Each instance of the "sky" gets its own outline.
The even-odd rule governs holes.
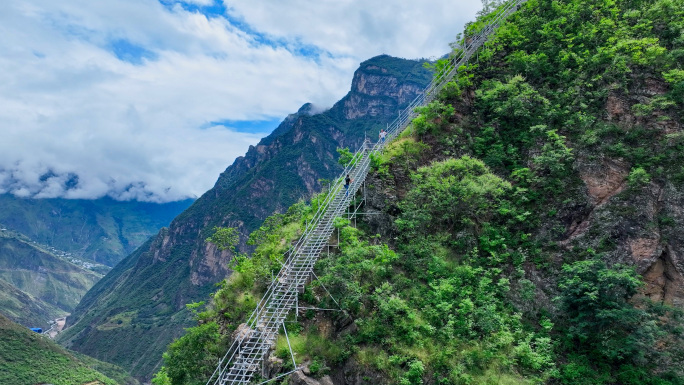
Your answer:
[[[436,58],[450,51],[448,45],[482,6],[480,0],[148,0],[4,0],[0,20],[0,192],[28,198],[94,199],[106,196],[121,200],[164,202],[199,196],[212,187],[221,172],[276,127],[283,118],[309,101],[319,108],[329,107],[349,91],[353,72],[363,60],[382,54],[406,58]]]

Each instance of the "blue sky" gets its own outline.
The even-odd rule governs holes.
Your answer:
[[[309,101],[320,107],[330,106],[348,91],[353,73],[360,62],[382,53],[407,58],[439,57],[448,51],[448,44],[480,8],[480,1],[427,0],[422,2],[382,0],[333,0],[313,2],[308,0],[184,0],[61,0],[5,0],[0,18],[0,128],[0,193],[9,192],[22,197],[112,198],[166,201],[202,195],[233,160],[273,130],[283,118]]]

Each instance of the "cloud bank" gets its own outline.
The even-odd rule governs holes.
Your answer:
[[[0,19],[0,122],[0,193],[11,193],[21,197],[48,198],[97,198],[108,195],[116,199],[164,202],[200,195],[212,186],[220,172],[275,127],[275,123],[308,101],[320,106],[329,106],[348,92],[351,75],[361,61],[382,53],[403,57],[437,57],[449,50],[447,45],[479,8],[479,0],[459,4],[449,1],[406,2],[402,1],[354,0],[307,2],[300,0],[277,1],[153,0],[5,0]]]

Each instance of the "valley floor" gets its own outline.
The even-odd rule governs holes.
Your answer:
[[[63,317],[61,317],[56,319],[51,322],[51,328],[43,334],[46,334],[49,338],[53,339],[63,330],[65,325],[66,319],[70,314],[67,314]]]

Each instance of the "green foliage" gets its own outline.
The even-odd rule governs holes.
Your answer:
[[[389,173],[389,169],[388,162],[383,159],[382,155],[370,154],[370,163],[371,169],[375,171],[378,175],[382,177],[386,177]]]
[[[376,160],[372,160],[377,167],[378,171],[388,172],[389,164],[395,164],[407,171],[417,165],[422,155],[429,149],[428,145],[415,139],[412,137],[401,137],[388,144],[382,154]]]
[[[432,101],[427,106],[415,108],[419,114],[412,122],[416,134],[419,136],[429,132],[434,132],[445,127],[448,122],[448,119],[454,115],[455,111],[453,106],[444,104],[440,101]]]
[[[662,74],[666,82],[670,84],[671,89],[670,93],[671,99],[679,103],[680,105],[684,103],[684,69],[673,69]]]
[[[117,385],[117,381],[91,368],[91,366],[105,366],[120,379],[121,385],[128,384],[137,384],[137,381],[133,380],[120,369],[89,358],[87,363],[75,356],[75,354],[61,347],[49,339],[11,322],[0,314],[0,384],[31,385],[38,383],[48,383],[56,385],[64,385],[83,384],[96,381],[108,385]]]
[[[337,151],[339,155],[338,162],[341,166],[346,166],[352,162],[354,155],[348,148],[338,148]]]
[[[364,224],[354,229],[348,219],[335,219],[340,247],[315,265],[321,281],[310,284],[300,299],[317,307],[337,307],[321,288],[323,284],[354,321],[356,331],[343,337],[321,336],[309,327],[291,335],[298,363],[310,359],[317,372],[353,356],[360,364],[383,373],[390,383],[413,384],[428,382],[443,384],[500,383],[622,384],[681,384],[681,314],[674,308],[635,301],[634,295],[642,283],[632,267],[605,263],[591,251],[577,252],[567,234],[575,212],[587,206],[586,190],[577,169],[602,157],[621,158],[633,165],[628,181],[632,187],[668,179],[670,170],[684,175],[684,141],[679,133],[664,133],[650,122],[678,119],[682,35],[682,0],[641,1],[531,0],[478,53],[479,64],[461,68],[458,75],[397,140],[389,144],[382,155],[371,160],[374,170],[398,184],[394,227],[385,230],[393,239],[366,235]],[[626,127],[618,120],[604,121],[608,96],[629,97],[630,90],[644,88],[645,79],[663,79],[669,86],[666,93],[642,100],[622,113],[637,115],[637,123]],[[243,314],[228,309],[241,308],[246,290],[259,285],[233,285],[246,274],[239,274],[222,288],[221,319],[233,328]],[[595,225],[574,242],[595,242],[614,259],[616,241],[607,234],[596,235]],[[496,17],[496,10],[467,26],[464,40],[481,29],[488,18]],[[256,282],[271,272],[252,268]],[[286,356],[282,337],[278,340],[277,353]],[[470,112],[455,117],[455,105]],[[437,61],[433,68],[444,68],[446,61]],[[551,304],[546,299],[549,294],[558,296]]]
[[[536,144],[538,140],[555,139],[550,133],[554,131],[547,129],[545,125],[553,118],[554,113],[547,98],[543,96],[519,75],[503,83],[497,80],[484,82],[481,88],[476,91],[478,104],[482,112],[481,117],[486,123],[481,133],[475,140],[475,152],[482,157],[487,164],[496,167],[519,167],[526,150],[531,146]]]
[[[270,214],[296,204],[299,199],[310,196],[308,176],[312,176],[315,188],[323,187],[315,183],[320,179],[333,179],[340,171],[336,156],[328,156],[331,150],[342,145],[360,143],[366,133],[375,133],[386,126],[388,116],[393,115],[409,101],[396,105],[384,96],[353,93],[349,97],[361,97],[363,103],[381,103],[389,108],[388,114],[350,118],[345,113],[346,98],[332,108],[319,114],[302,113],[287,119],[270,135],[222,174],[213,188],[175,219],[169,230],[162,230],[159,235],[132,253],[86,295],[72,315],[75,324],[62,333],[62,341],[90,354],[124,365],[140,378],[149,378],[158,367],[160,355],[175,336],[181,335],[184,329],[195,322],[191,313],[184,308],[183,303],[209,299],[217,289],[221,291],[216,309],[210,302],[208,311],[213,314],[228,313],[232,317],[225,330],[232,330],[244,312],[251,312],[264,282],[270,282],[271,266],[280,266],[266,259],[257,258],[235,266],[244,267],[245,274],[234,275],[226,282],[225,293],[214,285],[215,274],[222,274],[220,270],[202,268],[201,263],[187,263],[190,255],[202,256],[206,247],[205,241],[214,226],[239,227],[243,235],[259,228]],[[430,73],[417,61],[382,56],[363,62],[359,73],[397,76],[397,86],[421,89],[430,81]],[[122,309],[140,310],[129,326],[105,331],[95,328],[113,313],[119,313]],[[287,249],[289,243],[270,243],[270,249]],[[303,178],[300,172],[303,163],[311,173]],[[298,231],[299,224],[291,223],[285,231]],[[270,154],[264,158],[259,152],[265,149]],[[41,210],[47,217],[52,215],[50,210]],[[112,233],[111,239],[117,239],[118,233]]]
[[[531,127],[531,131],[540,131],[545,133],[541,135],[543,144],[539,155],[533,157],[532,161],[535,166],[535,173],[537,176],[536,182],[540,184],[545,190],[553,192],[560,192],[564,187],[563,180],[569,176],[572,170],[572,164],[574,157],[570,148],[566,144],[566,138],[558,134],[556,130],[548,130],[545,125]]]
[[[153,385],[172,385],[171,379],[168,374],[165,366],[162,366],[160,370],[156,373],[154,377],[151,381]]]
[[[633,362],[637,364],[644,362],[646,351],[645,346],[655,342],[655,336],[651,335],[645,313],[628,302],[641,285],[640,278],[632,267],[617,265],[609,267],[601,259],[590,259],[564,265],[559,282],[560,294],[557,299],[560,308],[568,319],[567,336],[577,349],[587,351],[613,363]]]
[[[480,227],[482,222],[488,221],[492,214],[493,202],[507,191],[511,185],[495,175],[479,160],[468,157],[464,157],[435,163],[428,167],[420,168],[413,177],[414,186],[407,196],[402,206],[403,215],[397,223],[399,229],[411,233],[415,231],[432,232],[439,228],[455,231],[463,227]]]
[[[551,103],[529,84],[525,80],[522,76],[516,75],[505,83],[495,80],[483,83],[482,88],[478,90],[477,95],[485,114],[496,119],[507,127],[521,127],[530,126],[544,122],[539,119],[547,115],[547,107]]]
[[[641,167],[638,167],[631,170],[628,176],[628,182],[631,187],[640,187],[649,184],[651,180],[651,176]]]
[[[239,231],[235,228],[227,227],[213,227],[213,234],[205,240],[205,242],[212,243],[220,250],[228,250],[234,253],[235,252],[235,248],[239,241]]]
[[[423,375],[425,371],[425,368],[423,364],[420,360],[414,360],[409,364],[409,368],[405,375],[401,379],[399,383],[402,385],[419,385],[423,384]]]
[[[271,278],[280,268],[283,256],[290,242],[301,234],[304,220],[309,218],[317,203],[324,197],[314,197],[312,206],[307,206],[300,202],[290,207],[285,214],[275,214],[265,220],[263,224],[249,236],[248,243],[256,248],[250,257],[238,252],[234,264],[234,271],[228,279],[220,283],[218,290],[212,295],[210,304],[203,312],[197,312],[205,303],[199,302],[186,305],[201,323],[197,326],[188,328],[183,336],[171,343],[164,354],[164,367],[155,377],[159,384],[179,385],[204,383],[230,342],[228,337],[219,333],[218,321],[232,331],[236,329],[256,306],[256,301],[270,282]],[[237,231],[231,228],[215,228],[214,235],[206,240],[229,249],[234,248],[239,239]]]
[[[184,336],[170,344],[164,356],[165,367],[157,377],[162,382],[164,377],[168,377],[171,385],[182,384],[204,384],[205,380],[213,371],[218,360],[226,347],[220,343],[219,327],[214,321],[188,328]]]

